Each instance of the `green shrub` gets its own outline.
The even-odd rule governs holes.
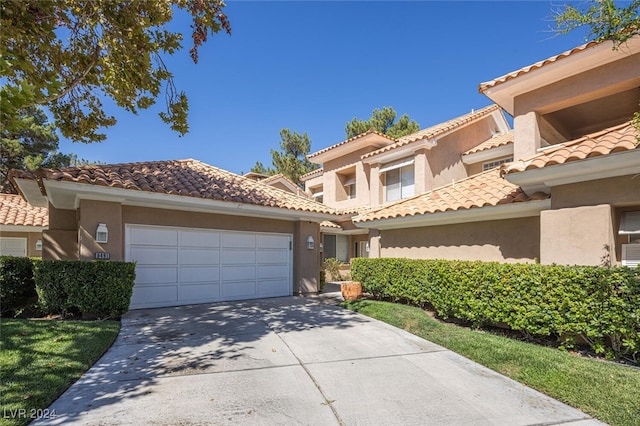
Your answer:
[[[130,303],[135,276],[135,264],[123,262],[83,261],[42,261],[36,271],[36,286],[41,307],[47,312],[52,313],[64,312],[73,307],[83,312],[90,313],[99,317],[117,317],[126,312]]]
[[[36,296],[33,266],[33,261],[26,257],[0,256],[0,314],[3,316],[18,313],[34,302]]]
[[[334,280],[341,280],[341,276],[340,271],[341,262],[334,258],[326,258],[323,263],[323,267],[326,272],[326,277],[333,281]]]
[[[611,356],[629,355],[635,358],[640,351],[640,270],[623,267],[610,268],[529,264],[503,264],[495,262],[394,259],[373,259],[357,258],[352,261],[352,273],[354,280],[362,282],[364,291],[378,298],[404,301],[421,306],[430,306],[443,318],[453,318],[468,322],[475,326],[502,325],[532,336],[556,336],[568,347],[577,336],[588,342],[595,352]]]

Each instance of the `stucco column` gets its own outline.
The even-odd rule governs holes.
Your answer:
[[[377,163],[375,164],[371,164],[370,169],[369,179],[370,191],[370,206],[374,207],[382,204],[382,192],[381,187],[380,172],[381,164]]]
[[[49,229],[43,232],[42,238],[43,244],[42,258],[45,260],[78,260],[79,253],[78,244],[78,223],[77,212],[73,210],[56,209],[53,205],[49,204]]]
[[[538,120],[538,116],[536,112],[529,112],[525,114],[517,115],[514,119],[514,160],[524,160],[536,154],[539,147],[541,147],[541,137]]]
[[[95,252],[108,252],[110,256],[109,260],[120,261],[124,261],[124,242],[122,212],[122,207],[120,203],[89,200],[80,200],[80,216],[78,238],[79,244],[80,260],[95,260]],[[99,223],[103,223],[107,226],[108,232],[108,243],[97,243],[95,239],[97,227]]]
[[[546,210],[541,212],[540,221],[540,262],[544,264],[585,265],[602,265],[607,257],[612,264],[616,264],[615,239],[611,206],[607,204],[594,206],[587,206],[554,210]]]
[[[320,227],[318,223],[306,221],[300,221],[296,223],[294,237],[293,252],[293,276],[294,274],[293,293],[299,295],[316,294],[319,290],[320,259],[319,250],[321,240],[320,237]],[[310,235],[314,240],[314,249],[307,249],[307,239]]]
[[[381,246],[380,242],[381,238],[381,234],[379,230],[373,229],[369,229],[369,249],[368,258],[381,258]]]
[[[415,194],[420,194],[425,192],[430,189],[428,181],[429,176],[431,173],[427,160],[427,149],[422,149],[415,152],[415,156],[414,175]]]

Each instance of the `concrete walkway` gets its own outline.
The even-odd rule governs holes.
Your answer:
[[[284,298],[132,311],[123,318],[121,332],[114,345],[89,371],[50,407],[58,417],[33,424],[131,425],[272,425],[276,424],[343,425],[548,425],[567,424],[578,426],[601,424],[581,412],[504,377],[439,346],[377,321],[337,307],[331,298],[289,298]]]

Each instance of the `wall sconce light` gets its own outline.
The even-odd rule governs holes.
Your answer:
[[[312,236],[308,236],[306,240],[306,245],[307,249],[312,250],[314,249],[314,246],[315,242]]]
[[[107,225],[103,223],[99,223],[99,224],[96,231],[96,238],[95,238],[97,243],[107,243],[108,241],[108,230]]]
[[[370,246],[369,242],[366,242],[365,247],[365,252],[369,253],[370,251]]]
[[[35,248],[37,251],[41,251],[43,247],[43,244],[41,239],[37,240],[35,244]]]

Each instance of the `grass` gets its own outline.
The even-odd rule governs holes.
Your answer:
[[[445,347],[478,363],[583,411],[606,423],[623,426],[640,425],[640,369],[577,356],[561,350],[520,341],[487,332],[478,331],[435,320],[419,308],[386,302],[361,300],[353,302],[344,302],[342,306],[380,320]]]
[[[87,370],[111,345],[119,332],[120,324],[115,321],[97,321],[93,322],[81,321],[0,319],[0,407],[0,425],[23,425],[30,421],[30,415],[46,408]]]

